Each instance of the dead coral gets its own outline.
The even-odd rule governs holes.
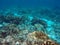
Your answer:
[[[13,24],[9,24],[7,25],[2,27],[0,31],[0,35],[4,37],[8,36],[6,35],[18,34],[20,31],[18,27],[17,29],[17,25]]]

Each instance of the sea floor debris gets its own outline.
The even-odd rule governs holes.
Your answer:
[[[60,26],[58,22],[55,22],[46,18],[47,17],[44,18],[45,15],[47,15],[51,14],[52,15],[53,12],[54,15],[54,13],[53,11],[52,13],[50,9],[41,9],[40,11],[38,10],[35,11],[35,10],[28,9],[30,10],[27,9],[23,10],[17,10],[17,13],[16,10],[10,10],[12,11],[8,10],[6,14],[6,10],[5,13],[3,11],[0,15],[0,45],[59,45],[60,43],[59,39],[60,41],[60,34],[59,36],[60,32],[59,29],[60,31]],[[39,14],[41,15],[39,16],[44,15],[43,18],[41,17],[42,18],[35,16],[32,15],[36,15],[34,14],[38,15]]]

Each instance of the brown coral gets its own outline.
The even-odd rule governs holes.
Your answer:
[[[59,45],[57,43],[51,40],[47,40],[46,42],[45,40],[45,45]]]
[[[35,31],[31,33],[27,36],[30,37],[28,40],[30,39],[31,42],[32,40],[32,45],[58,45],[58,44],[50,39],[49,38],[46,34],[42,32]]]

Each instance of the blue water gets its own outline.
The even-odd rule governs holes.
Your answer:
[[[45,16],[45,18],[47,17],[47,19],[50,19],[56,22],[59,22],[60,23],[60,0],[0,0],[0,10],[3,10],[3,9],[8,9],[8,8],[15,8],[15,7],[18,7],[18,8],[32,8],[35,9],[35,8],[39,10],[40,7],[48,7],[48,8],[51,8],[53,11],[51,11],[52,12],[56,10],[56,12],[57,14],[54,15],[44,15],[44,16],[40,15],[41,16],[44,17]],[[48,24],[49,26],[51,23],[50,21],[47,21]],[[39,15],[33,15],[38,17]],[[58,42],[60,42],[59,40]],[[45,19],[44,19],[45,20]]]
[[[59,10],[60,9],[60,0],[0,0],[0,9],[10,8],[14,7],[27,8],[34,8],[47,7],[55,9],[57,9]],[[59,17],[58,14],[57,16]],[[56,15],[55,14],[55,16],[56,16]],[[59,8],[59,9],[58,9],[58,8]]]
[[[60,10],[60,4],[60,0],[0,0],[0,9],[10,8],[14,7],[25,8],[38,8],[43,7],[47,7],[51,8]],[[58,14],[57,16],[59,17]],[[55,14],[55,16],[56,16],[56,15]],[[58,8],[59,8],[59,9],[58,9]]]
[[[13,6],[26,7],[31,7],[36,8],[37,7],[44,6],[51,7],[60,6],[59,3],[60,5],[60,1],[58,0],[0,0],[0,8],[5,8]]]

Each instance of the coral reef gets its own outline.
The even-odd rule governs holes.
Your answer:
[[[49,38],[47,35],[42,32],[36,31],[35,31],[31,33],[28,33],[26,38],[24,38],[26,39],[22,41],[22,39],[18,39],[18,40],[14,38],[14,37],[9,35],[3,39],[0,38],[1,39],[0,42],[1,44],[8,45],[59,45],[54,41],[53,41],[50,39]],[[25,33],[24,35],[26,36]],[[21,36],[20,34],[19,36]],[[22,35],[23,37],[23,34]]]
[[[1,14],[0,12],[0,45],[60,45],[60,40],[59,42],[60,38],[60,23],[56,22],[56,19],[54,22],[53,19],[49,19],[49,18],[53,18],[51,17],[53,16],[49,17],[51,15],[55,16],[53,15],[56,14],[54,15],[58,14],[58,15],[60,14],[55,11],[56,12],[53,11],[52,13],[52,10],[48,8],[42,8],[38,10],[24,9],[14,9],[12,10],[10,9],[4,12],[4,10]],[[36,17],[39,16],[41,17]],[[47,14],[48,16],[46,16]],[[55,20],[55,17],[54,18]]]

